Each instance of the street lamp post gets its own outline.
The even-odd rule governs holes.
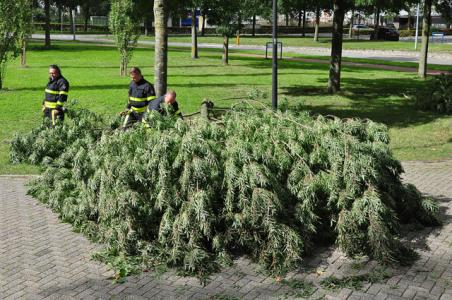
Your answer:
[[[277,47],[277,29],[278,23],[277,0],[273,0],[273,30],[272,34],[273,42],[273,46],[272,69],[272,106],[275,111],[277,109],[278,97],[278,71],[277,52],[278,48]]]

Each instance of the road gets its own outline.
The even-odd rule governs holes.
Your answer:
[[[417,63],[419,60],[419,52],[411,51],[373,50],[343,50],[343,57],[352,58],[359,58],[375,60],[380,60],[400,62],[413,62]],[[322,47],[284,47],[284,52],[288,53],[318,56],[330,56],[330,48]],[[452,65],[452,54],[443,52],[435,52],[429,53],[428,64]],[[106,35],[77,35],[76,40],[86,42],[113,43],[113,40]],[[252,50],[265,52],[265,45],[230,45],[230,49],[241,50]],[[73,36],[69,34],[51,34],[51,40],[72,40]],[[222,44],[198,43],[199,48],[222,49]],[[184,47],[191,47],[191,43],[169,42],[169,46]],[[154,45],[154,41],[138,41],[139,45]],[[33,34],[32,39],[44,39],[44,34]]]

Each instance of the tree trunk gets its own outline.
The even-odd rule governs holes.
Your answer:
[[[191,26],[192,40],[192,48],[191,55],[192,59],[197,59],[198,57],[198,46],[197,37],[196,18],[196,8],[193,8],[192,11],[192,22]]]
[[[239,14],[237,24],[238,24],[238,28],[236,32],[236,44],[239,45],[240,45],[240,30],[242,26],[242,21],[241,14]]]
[[[143,17],[144,34],[146,36],[148,36],[148,32],[147,19],[146,17]]]
[[[304,8],[303,13],[303,31],[302,36],[305,37],[306,35],[306,11]]]
[[[64,31],[63,22],[64,24],[63,10],[62,6],[59,7],[60,24],[60,31],[62,32]]]
[[[127,72],[127,68],[128,62],[126,56],[122,57],[121,56],[120,65],[120,76],[126,76]]]
[[[167,90],[167,75],[168,53],[168,42],[167,21],[168,17],[167,6],[167,0],[154,0],[154,12],[155,34],[155,72],[154,76],[155,84],[154,84],[157,97],[161,96],[165,94]]]
[[[344,0],[335,0],[334,3],[333,30],[331,52],[331,58],[329,75],[328,88],[328,93],[335,93],[340,91],[341,60],[342,54],[343,28],[344,15],[345,13],[344,6]]]
[[[50,0],[44,0],[45,21],[45,48],[48,49],[51,47],[50,32]]]
[[[89,10],[89,8],[85,8],[84,17],[84,32],[87,32],[88,30],[88,24],[90,15]]]
[[[380,24],[380,19],[381,9],[379,5],[377,5],[375,15],[375,20],[374,27],[375,27],[374,29],[376,33],[376,37],[378,34],[378,32],[377,32],[379,28]]]
[[[70,13],[71,25],[71,31],[73,35],[73,41],[77,40],[76,39],[75,32],[75,10],[70,8],[69,9]]]
[[[419,66],[418,70],[418,74],[421,78],[425,78],[427,74],[427,62],[428,54],[429,38],[429,34],[431,23],[432,0],[425,0],[423,12],[423,17],[422,38],[422,42],[420,56]]]
[[[286,28],[287,27],[289,26],[289,16],[286,12],[285,17]]]
[[[354,15],[354,8],[351,12],[350,24],[349,31],[349,38],[350,40],[353,36],[353,31]]]
[[[411,12],[409,8],[407,10],[408,15],[407,24],[407,29],[410,30],[411,28],[411,22],[412,24],[411,19]]]
[[[23,37],[21,40],[21,50],[20,57],[21,67],[25,67],[26,65],[26,48],[27,42],[26,37]]]
[[[299,10],[298,15],[298,27],[301,27],[302,19],[302,14],[303,14],[302,10]]]
[[[202,27],[201,34],[204,38],[205,34],[206,20],[206,15],[205,11],[202,15]]]
[[[229,59],[228,61],[229,45],[229,37],[227,36],[223,36],[223,52],[222,61],[223,65],[228,65]]]
[[[315,28],[314,39],[314,41],[318,42],[319,40],[319,30],[320,20],[320,16],[321,10],[320,12],[320,7],[321,6],[317,5],[316,10]]]
[[[254,37],[256,33],[256,16],[254,13],[252,21],[252,36]]]

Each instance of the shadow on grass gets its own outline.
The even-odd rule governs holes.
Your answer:
[[[104,51],[109,49],[107,48],[116,48],[115,44],[103,43],[99,42],[99,43],[90,42],[64,41],[52,41],[52,45],[49,49],[44,47],[43,43],[32,41],[29,46],[28,50],[36,52],[49,52],[58,51],[69,52],[92,51]],[[135,51],[145,50],[140,48]]]
[[[312,104],[304,105],[305,108],[316,114],[331,114],[343,118],[355,117],[368,118],[378,122],[384,123],[393,127],[403,127],[428,123],[442,116],[431,112],[426,112],[416,109],[413,101],[404,98],[404,94],[414,94],[416,89],[423,83],[414,78],[364,78],[342,78],[342,90],[338,95],[348,99],[351,103],[323,104],[321,102]],[[283,95],[298,97],[309,96],[313,97],[318,96],[325,96],[329,95],[327,91],[327,79],[322,79],[318,81],[323,86],[313,85],[306,86],[306,85],[283,87]]]
[[[69,93],[82,90],[82,91],[91,90],[103,90],[120,89],[124,89],[127,93],[128,86],[127,82],[126,84],[116,84],[94,85],[89,85],[79,86],[81,85],[74,86],[74,85],[70,87]],[[14,89],[16,91],[42,91],[44,95],[45,84],[41,87],[22,87]]]

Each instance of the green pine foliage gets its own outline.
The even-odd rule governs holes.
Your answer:
[[[351,119],[343,120],[333,117],[311,117],[307,113],[275,112],[267,110],[235,108],[225,114],[220,122],[210,122],[201,118],[187,121],[152,113],[147,119],[151,127],[139,126],[127,131],[115,130],[118,121],[107,121],[89,111],[73,109],[68,122],[55,128],[41,126],[27,135],[15,137],[11,150],[13,162],[25,161],[43,165],[43,174],[30,185],[29,193],[52,208],[66,221],[91,238],[105,243],[116,257],[138,257],[144,268],[160,266],[175,267],[185,274],[194,274],[202,278],[222,266],[230,264],[235,254],[246,254],[272,273],[281,274],[296,266],[304,255],[319,241],[335,242],[349,255],[366,254],[381,261],[398,261],[406,251],[398,239],[400,222],[414,222],[426,225],[439,225],[437,204],[432,199],[423,199],[415,187],[401,183],[402,166],[393,157],[388,146],[388,129],[383,125],[367,120]],[[120,273],[127,270],[121,258],[112,265],[121,266]]]
[[[434,77],[427,82],[426,86],[418,90],[415,99],[415,103],[417,107],[424,110],[428,110],[433,111],[444,114],[448,114],[452,113],[452,75],[441,74],[441,75]]]

